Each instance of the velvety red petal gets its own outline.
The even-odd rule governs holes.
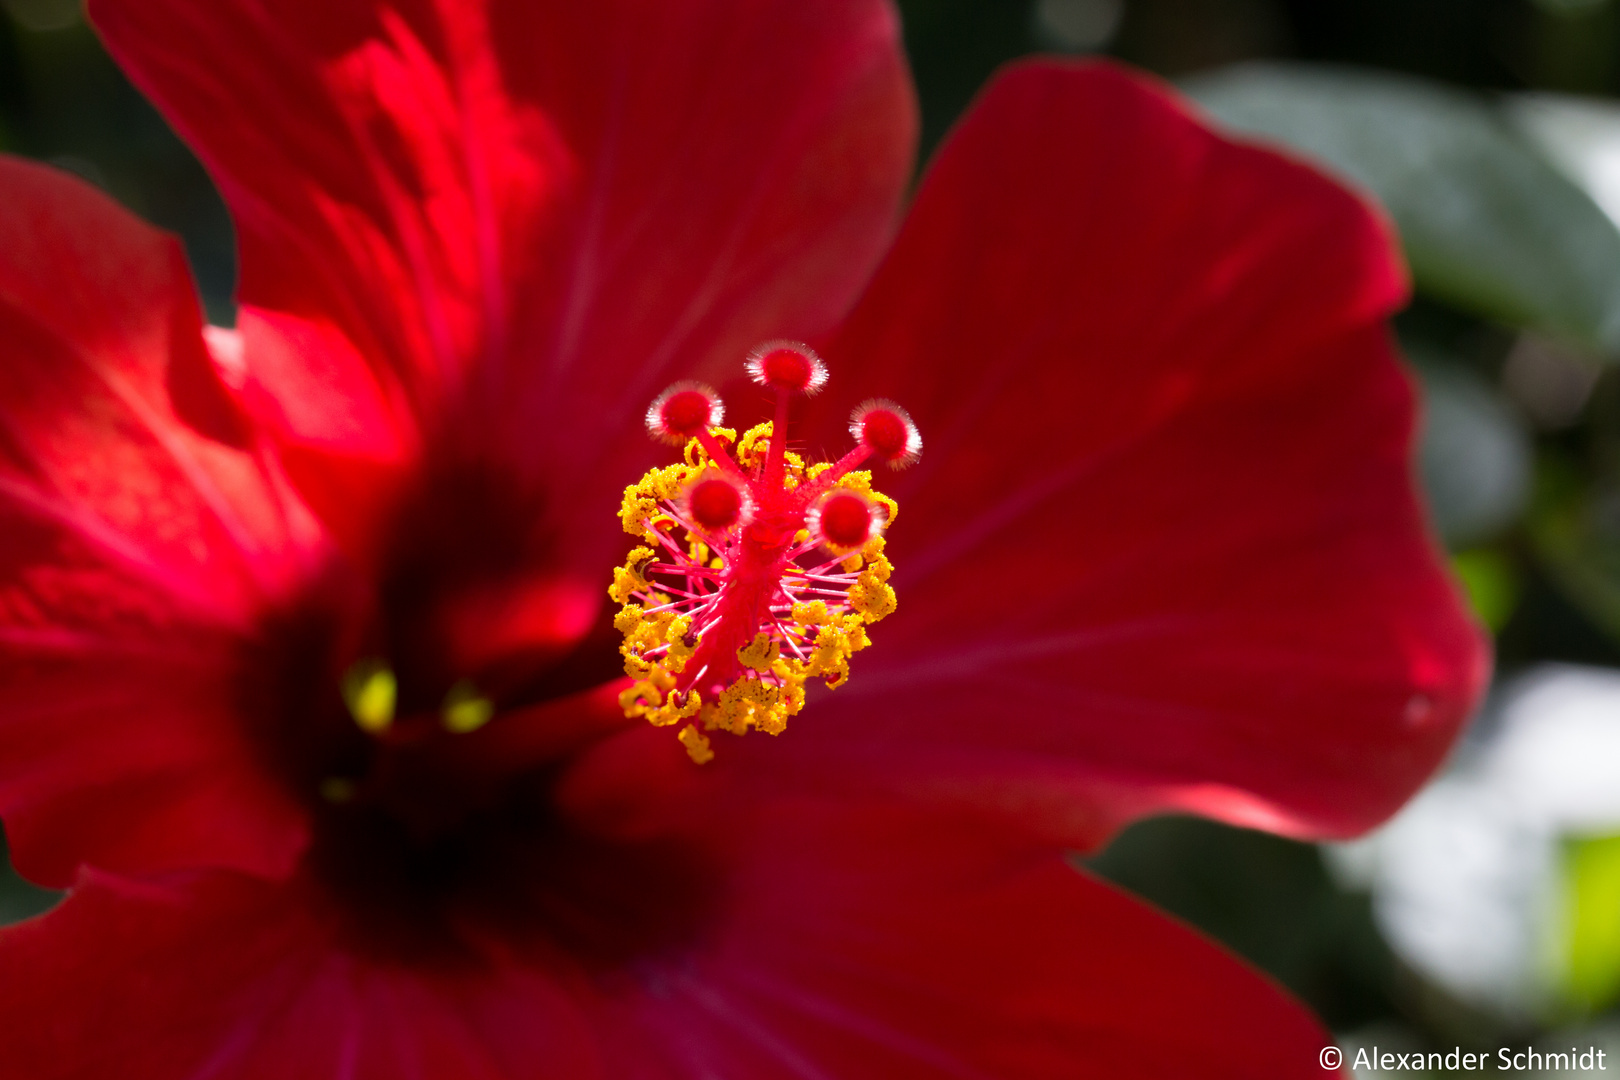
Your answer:
[[[723,899],[698,937],[585,978],[580,965],[533,941],[488,941],[479,956],[367,952],[305,881],[272,884],[217,871],[150,885],[88,873],[66,904],[41,919],[0,931],[0,1012],[14,1020],[0,1031],[0,1062],[40,1080],[101,1077],[112,1069],[129,1080],[170,1080],[174,1077],[428,1077],[668,1080],[719,1077],[959,1078],[1316,1076],[1315,1054],[1328,1036],[1283,993],[1202,939],[1073,870],[1048,850],[1018,847],[986,824],[881,808],[778,806],[747,823],[754,832],[733,850]]]
[[[390,486],[389,465],[412,457],[423,443],[462,442],[461,453],[550,473],[550,489],[581,521],[610,520],[623,476],[578,475],[614,439],[629,436],[636,459],[648,453],[637,426],[644,405],[672,378],[739,359],[762,338],[815,335],[839,318],[881,254],[910,170],[915,115],[893,10],[882,0],[547,4],[516,0],[323,0],[198,4],[182,0],[95,0],[90,9],[111,50],[208,162],[233,211],[241,248],[240,300],[250,379],[247,396],[315,459],[290,462],[312,497],[343,528]],[[331,454],[359,460],[335,468]]]
[[[133,871],[198,860],[267,871],[285,868],[303,841],[302,819],[266,781],[237,717],[238,674],[260,611],[286,593],[314,539],[310,521],[249,446],[250,436],[211,368],[183,254],[175,240],[145,226],[81,182],[37,165],[0,158],[0,460],[0,806],[19,867],[41,883],[67,884],[79,859]]]
[[[601,1076],[590,1032],[558,983],[541,973],[493,967],[419,969],[407,958],[379,958],[344,950],[333,911],[320,906],[301,882],[277,885],[224,872],[211,872],[156,886],[97,874],[86,875],[65,904],[42,918],[0,931],[0,952],[8,972],[0,997],[8,1022],[0,1033],[0,1059],[17,1074],[48,1080],[113,1076],[136,1080],[214,1077],[232,1080],[285,1080],[290,1077],[343,1077],[353,1080],[427,1078],[584,1080]]]
[[[1007,1080],[1096,1075],[1122,1078],[1320,1076],[1315,1054],[1329,1039],[1304,1010],[1259,976],[1197,936],[1065,866],[1051,850],[1020,849],[984,823],[873,807],[779,807],[739,826],[753,830],[735,849],[724,895],[704,930],[689,941],[583,977],[578,964],[518,940],[490,944],[478,959],[357,950],[310,888],[213,873],[154,887],[91,874],[62,907],[41,919],[0,932],[0,1010],[13,1021],[0,1030],[0,1058],[25,1076],[66,1080],[117,1074],[130,1080],[311,1076],[656,1080],[932,1077]]]
[[[1386,226],[1368,207],[1308,167],[1210,133],[1163,89],[1111,66],[1036,61],[998,77],[938,156],[894,250],[846,328],[825,351],[836,374],[813,419],[831,453],[848,441],[835,432],[855,401],[878,394],[899,400],[919,422],[926,448],[916,468],[879,478],[902,508],[889,537],[900,610],[873,630],[874,647],[854,658],[851,683],[808,709],[783,746],[749,747],[749,757],[936,788],[1039,816],[1077,843],[1098,838],[1125,817],[1176,807],[1298,835],[1353,834],[1390,814],[1433,769],[1482,690],[1488,650],[1440,566],[1412,485],[1412,395],[1381,320],[1404,299],[1404,282]]]
[[[704,952],[658,969],[628,1005],[637,1025],[661,1037],[624,1075],[689,1080],[709,1076],[865,1078],[936,1077],[975,1080],[1092,1076],[1137,1080],[1149,1078],[1321,1076],[1317,1052],[1332,1041],[1308,1013],[1264,978],[1188,930],[1070,867],[1048,848],[1022,847],[985,821],[887,807],[778,805],[758,818],[758,837],[742,859],[719,930]]]

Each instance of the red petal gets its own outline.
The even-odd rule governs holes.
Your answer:
[[[1299,835],[1356,833],[1390,814],[1433,769],[1476,700],[1487,673],[1487,649],[1442,572],[1412,488],[1412,396],[1381,321],[1405,294],[1388,229],[1365,205],[1306,166],[1212,135],[1161,89],[1110,66],[1038,62],[1013,68],[993,84],[934,163],[895,250],[829,355],[835,392],[815,402],[827,445],[852,402],[883,393],[912,410],[927,445],[919,466],[883,480],[902,508],[889,540],[900,611],[873,631],[876,647],[856,658],[851,683],[796,724],[792,761],[850,775],[879,770],[901,783],[930,783],[1036,813],[1077,842],[1095,840],[1123,818],[1173,806]]]
[[[1149,1078],[1317,1076],[1316,1052],[1330,1040],[1302,1009],[1262,978],[1200,938],[1068,868],[1050,851],[1009,850],[1005,834],[979,823],[872,807],[777,807],[774,813],[732,823],[757,828],[736,854],[726,900],[688,946],[641,957],[586,981],[568,958],[515,941],[489,942],[482,958],[370,953],[348,942],[312,890],[214,873],[158,889],[93,875],[54,913],[0,932],[0,1015],[0,1058],[22,1074],[71,1080],[116,1074],[135,1080],[211,1074],[243,1079],[341,1075],[361,1080],[414,1076],[643,1080],[698,1080],[703,1077],[949,1077],[973,1080],[1090,1076]]]
[[[237,717],[238,675],[260,612],[293,581],[311,525],[247,447],[249,436],[208,363],[197,305],[179,246],[76,180],[34,165],[0,158],[0,339],[6,342],[0,373],[0,685],[0,805],[20,867],[38,881],[65,885],[79,859],[124,869],[152,869],[195,859],[266,871],[284,868],[302,842],[302,819],[264,777]]]
[[[611,523],[616,485],[576,474],[618,435],[641,453],[640,412],[669,379],[703,369],[728,370],[763,337],[816,335],[840,316],[880,255],[910,169],[914,113],[893,11],[881,0],[547,4],[515,0],[315,0],[198,4],[182,0],[95,0],[91,10],[112,51],[200,151],[232,207],[240,240],[242,321],[256,400],[296,444],[390,466],[413,456],[419,441],[453,439],[532,471],[568,464],[574,475],[553,478],[571,507],[585,499]],[[313,462],[299,473],[315,500],[341,524],[390,488],[377,468],[336,469]]]
[[[546,973],[507,968],[413,968],[408,957],[377,958],[344,950],[334,918],[302,884],[274,885],[217,871],[159,887],[88,874],[63,905],[42,918],[0,931],[0,952],[9,976],[0,987],[0,1009],[9,1020],[0,1033],[0,1057],[15,1074],[67,1080],[115,1075],[132,1080],[212,1076],[251,1080],[341,1076],[354,1080],[397,1080],[402,1077],[502,1080],[518,1077],[576,1080],[601,1077],[578,1012]]]
[[[633,1004],[637,1023],[662,1035],[652,1055],[665,1066],[620,1070],[635,1077],[774,1076],[859,1078],[946,1077],[974,1080],[1094,1076],[1133,1080],[1141,1078],[1320,1076],[1316,1053],[1332,1041],[1304,1009],[1259,975],[1191,932],[1069,867],[1051,850],[1011,846],[1005,833],[978,821],[875,806],[840,806],[831,810],[778,806],[761,820],[756,844],[743,859],[720,930],[707,950],[658,971]]]

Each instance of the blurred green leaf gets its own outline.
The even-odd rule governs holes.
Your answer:
[[[1472,549],[1453,556],[1452,565],[1467,594],[1472,607],[1481,620],[1494,632],[1500,631],[1516,609],[1520,593],[1520,584],[1514,564],[1501,553],[1490,549]]]
[[[1447,543],[1459,547],[1488,541],[1514,522],[1525,508],[1530,492],[1532,445],[1522,422],[1492,385],[1466,367],[1413,343],[1404,343],[1422,381],[1424,403],[1419,461],[1422,479],[1436,523]]]
[[[1620,232],[1585,193],[1538,156],[1485,99],[1418,79],[1355,69],[1255,62],[1189,81],[1184,88],[1228,127],[1286,144],[1373,193],[1386,205],[1398,226],[1419,289],[1473,312],[1517,326],[1531,327],[1606,353],[1620,352]]]
[[[1572,1001],[1593,1012],[1620,999],[1620,836],[1570,840],[1566,847],[1564,865],[1568,922],[1566,992]]]
[[[1527,524],[1535,556],[1560,593],[1615,642],[1620,642],[1620,512],[1620,493],[1593,488],[1577,465],[1553,454],[1543,454],[1537,464],[1536,493]]]

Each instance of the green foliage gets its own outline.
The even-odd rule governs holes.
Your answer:
[[[1544,454],[1538,463],[1535,500],[1525,525],[1537,559],[1564,596],[1612,640],[1620,643],[1620,544],[1604,487],[1587,477],[1581,466],[1553,454]]]
[[[1466,593],[1473,609],[1483,623],[1494,632],[1500,631],[1516,609],[1519,600],[1520,586],[1517,570],[1512,561],[1498,551],[1487,549],[1474,549],[1456,554],[1451,564]]]
[[[1620,232],[1585,193],[1546,163],[1504,122],[1488,99],[1418,79],[1346,68],[1259,63],[1242,65],[1186,83],[1185,89],[1227,126],[1285,144],[1376,195],[1395,219],[1419,290],[1490,319],[1543,331],[1604,353],[1620,353]]]
[[[1530,494],[1532,446],[1519,417],[1501,398],[1494,386],[1457,359],[1416,343],[1403,341],[1403,348],[1416,367],[1423,390],[1422,439],[1418,463],[1432,514],[1445,541],[1456,548],[1476,545],[1493,539],[1521,516]]]
[[[1567,959],[1565,991],[1572,1002],[1593,1012],[1620,1000],[1620,835],[1572,840],[1566,845],[1564,865],[1567,927]]]

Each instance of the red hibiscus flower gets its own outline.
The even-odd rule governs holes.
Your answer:
[[[892,10],[880,0],[545,3],[516,0],[92,0],[92,13],[114,53],[201,152],[233,208],[242,259],[238,331],[204,330],[178,247],[73,180],[20,161],[0,164],[0,679],[0,807],[22,872],[73,892],[53,913],[0,932],[0,1070],[27,1077],[1160,1077],[1312,1074],[1324,1036],[1304,1011],[1235,960],[1062,862],[1139,814],[1178,808],[1303,836],[1355,833],[1389,814],[1435,765],[1481,686],[1485,652],[1436,565],[1409,482],[1410,395],[1382,323],[1405,289],[1382,222],[1312,170],[1210,134],[1162,89],[1108,66],[1034,61],[1000,75],[936,157],[896,235],[915,117]],[[712,490],[687,473],[646,513],[619,514],[626,484],[679,456],[645,438],[647,403],[680,379],[717,384],[745,427],[778,406],[740,377],[746,353],[774,338],[810,342],[827,361],[827,389],[775,412],[802,464],[660,412],[653,425],[710,440]],[[655,545],[683,520],[775,554],[683,549],[684,632],[668,632],[646,579],[606,596],[632,527]],[[928,444],[917,465],[875,472],[874,494],[814,469],[848,451],[851,408],[871,398],[904,405]],[[716,616],[710,594],[741,565],[769,566],[831,602],[777,627],[774,586]],[[869,634],[850,582],[883,555],[899,607]],[[707,765],[639,715],[671,705],[713,748]],[[909,456],[908,430],[890,406],[863,439],[877,458]],[[807,688],[795,651],[827,646],[845,633]],[[704,674],[669,658],[708,649]]]

